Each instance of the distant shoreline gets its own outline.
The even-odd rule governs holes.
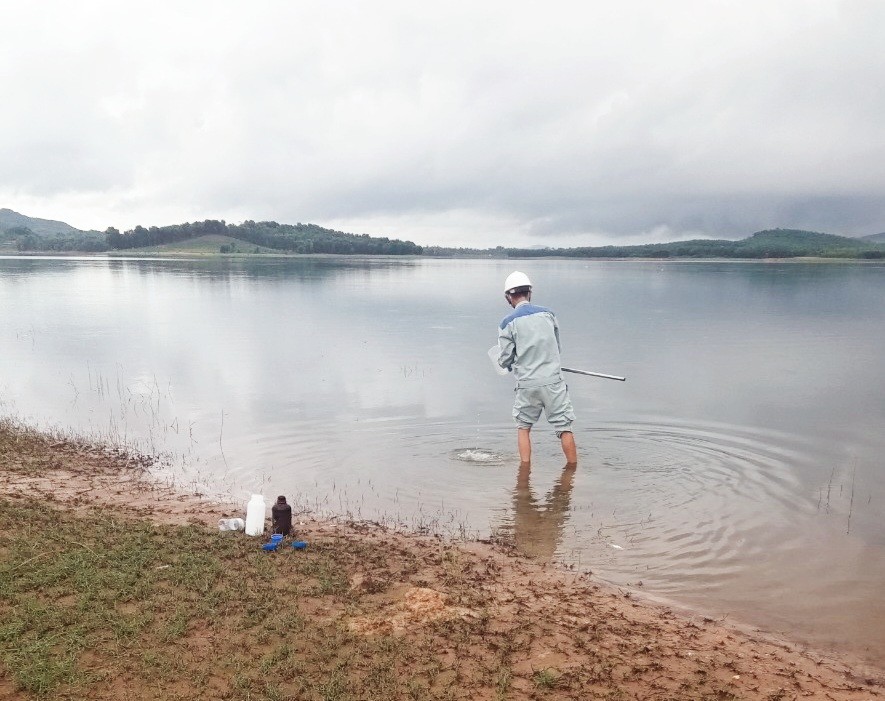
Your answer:
[[[746,264],[759,263],[835,263],[885,266],[885,259],[873,259],[827,256],[802,256],[757,258],[735,257],[664,257],[538,256],[427,255],[365,254],[361,253],[347,254],[325,253],[243,253],[159,252],[122,252],[30,251],[24,252],[0,250],[0,258],[20,258],[41,259],[48,258],[71,259],[97,259],[120,260],[132,259],[203,260],[318,259],[443,260],[486,260],[523,262],[528,261],[562,261],[588,262],[688,263],[705,263],[724,262]]]
[[[338,231],[310,223],[282,224],[278,222],[246,220],[237,225],[211,219],[164,226],[137,226],[123,233],[112,226],[104,232],[78,230],[64,223],[28,217],[7,209],[0,209],[0,252],[66,254],[88,253],[145,257],[161,255],[209,257],[242,254],[283,256],[298,255],[415,256],[437,258],[497,258],[502,256],[508,259],[563,258],[621,260],[705,259],[752,260],[799,258],[831,258],[857,260],[885,260],[885,232],[861,237],[839,235],[807,230],[776,227],[758,231],[743,238],[705,238],[625,245],[616,244],[572,246],[489,246],[483,247],[418,244],[412,241]]]

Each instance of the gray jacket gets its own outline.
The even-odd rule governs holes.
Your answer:
[[[498,364],[503,368],[513,371],[517,381],[517,387],[539,387],[562,381],[560,353],[561,349],[558,325],[555,315],[551,310],[523,301],[500,324],[498,338],[499,353]]]

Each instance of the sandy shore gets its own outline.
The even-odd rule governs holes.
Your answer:
[[[387,582],[377,586],[377,563],[358,564],[348,573],[350,589],[370,592],[372,613],[337,604],[329,598],[314,604],[310,615],[325,617],[353,633],[368,636],[415,636],[427,624],[445,618],[473,623],[481,618],[483,634],[471,638],[471,653],[478,661],[493,655],[497,631],[517,631],[520,644],[513,647],[506,694],[492,678],[484,689],[481,675],[470,676],[472,688],[451,692],[451,698],[808,699],[875,699],[885,697],[885,672],[845,657],[838,660],[747,629],[730,626],[651,600],[640,592],[625,590],[561,568],[544,566],[490,543],[443,544],[439,538],[404,535],[366,524],[319,521],[299,515],[299,536],[312,544],[328,542],[373,547],[383,556]],[[39,499],[69,512],[108,508],[120,517],[169,524],[187,524],[197,529],[216,530],[218,517],[241,513],[244,505],[211,503],[199,495],[177,492],[153,480],[144,460],[115,451],[37,433],[0,420],[0,499],[10,503]],[[31,698],[10,681],[10,669],[0,669],[0,698]],[[483,607],[463,605],[481,600]]]

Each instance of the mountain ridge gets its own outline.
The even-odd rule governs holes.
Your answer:
[[[76,228],[64,222],[28,216],[7,208],[0,208],[0,231],[7,231],[14,228],[21,227],[26,228],[38,236],[53,235],[70,235],[89,233]]]

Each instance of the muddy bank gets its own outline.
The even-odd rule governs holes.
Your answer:
[[[492,544],[456,544],[429,537],[407,536],[367,524],[323,522],[297,515],[298,536],[311,544],[306,552],[261,553],[258,540],[217,532],[217,518],[242,511],[243,505],[211,504],[198,495],[178,492],[152,480],[145,461],[119,452],[38,433],[0,420],[0,497],[6,518],[0,547],[3,557],[0,621],[3,633],[0,698],[219,698],[588,699],[869,699],[885,697],[884,672],[846,658],[836,659],[651,601],[646,596],[552,567],[544,567]],[[22,649],[45,650],[44,639],[63,639],[68,625],[90,643],[67,654],[70,664],[55,677],[21,675]],[[113,562],[128,562],[137,584],[99,596],[77,587],[84,568],[113,569]],[[31,625],[20,609],[42,600],[51,591],[58,629]],[[42,505],[58,514],[53,538],[15,519],[40,518]],[[49,566],[76,557],[70,576]],[[180,543],[205,556],[184,560]],[[80,615],[103,611],[93,626]],[[133,555],[148,549],[154,554],[143,562]],[[46,654],[49,661],[66,653],[61,647]],[[242,575],[252,587],[232,586]],[[109,537],[117,551],[103,552]],[[124,633],[104,635],[102,626]]]

